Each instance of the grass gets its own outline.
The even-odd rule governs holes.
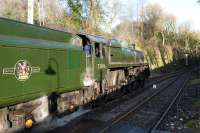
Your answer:
[[[200,120],[189,120],[186,124],[187,127],[200,131]]]
[[[194,106],[200,108],[200,100],[198,100],[198,101],[194,103]]]
[[[195,85],[200,84],[200,79],[193,79],[192,81],[191,79],[188,85]]]

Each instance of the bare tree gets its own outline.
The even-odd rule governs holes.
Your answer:
[[[0,16],[3,17],[12,19],[21,21],[26,22],[27,20],[27,0],[19,0],[21,1],[15,0],[1,0],[0,3],[1,6],[0,11]]]

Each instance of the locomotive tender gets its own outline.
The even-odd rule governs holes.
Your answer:
[[[96,100],[118,90],[123,86],[134,80],[138,81],[142,84],[149,75],[149,70],[148,66],[144,61],[144,57],[143,53],[134,49],[127,47],[122,47],[120,42],[115,39],[108,40],[100,36],[91,35],[84,33],[79,33],[75,34],[37,26],[2,18],[0,18],[0,93],[0,131],[12,127],[31,126],[33,122],[42,122],[50,113],[55,112],[62,113],[68,110],[72,110],[79,105],[83,105]]]

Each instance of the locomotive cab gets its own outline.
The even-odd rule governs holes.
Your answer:
[[[84,78],[84,86],[89,86],[94,85],[95,82],[99,82],[100,81],[104,78],[103,73],[105,73],[106,65],[106,58],[105,60],[106,52],[106,48],[107,40],[101,37],[87,34],[83,33],[78,34],[78,35],[82,40],[82,47],[85,54],[86,60],[86,70]]]

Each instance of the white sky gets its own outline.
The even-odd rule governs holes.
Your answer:
[[[199,31],[200,31],[200,4],[197,3],[197,0],[147,0],[147,3],[157,3],[163,7],[164,11],[168,12],[168,13],[172,14],[177,17],[177,23],[180,24],[185,23],[189,23],[192,29],[192,30]]]
[[[178,25],[185,23],[189,24],[193,31],[200,31],[200,4],[197,3],[197,0],[142,0],[145,1],[145,4],[158,4],[162,7],[164,11],[177,17],[177,21]],[[135,18],[137,15],[137,2],[141,3],[141,0],[119,0],[124,6],[126,8],[122,9],[125,10],[129,12],[132,10],[133,14],[132,14]],[[120,23],[118,22],[123,19],[120,18],[118,19],[117,19],[115,24]],[[114,1],[116,0],[111,0]]]

